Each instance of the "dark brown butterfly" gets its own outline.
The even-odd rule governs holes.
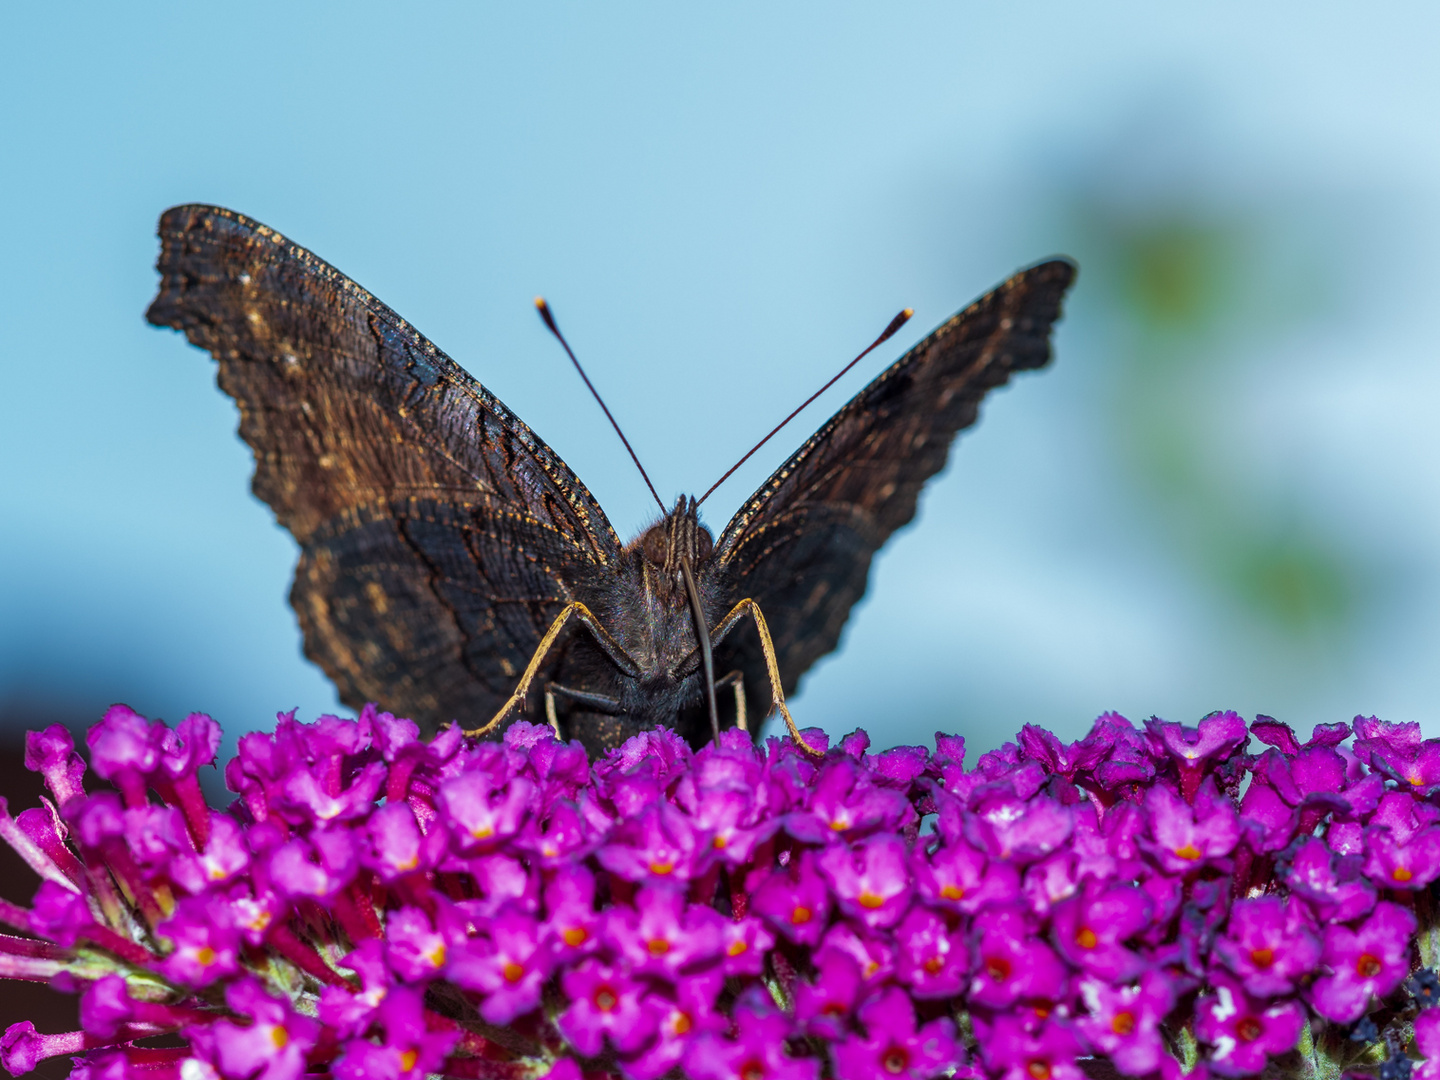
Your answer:
[[[291,596],[308,655],[327,672],[350,707],[372,700],[432,731],[451,719],[476,729],[508,705],[507,715],[549,720],[593,754],[645,729],[669,724],[696,745],[711,734],[704,627],[708,627],[719,684],[736,687],[724,724],[780,706],[810,665],[835,647],[852,606],[864,592],[871,558],[892,533],[912,519],[923,483],[944,466],[954,434],[975,421],[981,398],[1015,372],[1048,362],[1049,334],[1075,267],[1059,259],[1024,270],[938,328],[843,407],[748,499],[717,540],[699,523],[695,499],[687,499],[625,546],[591,494],[551,449],[488,391],[386,306],[322,260],[263,225],[221,207],[174,207],[161,217],[160,292],[146,314],[150,322],[179,329],[219,361],[218,383],[240,405],[240,434],[256,454],[255,490],[302,547]]]

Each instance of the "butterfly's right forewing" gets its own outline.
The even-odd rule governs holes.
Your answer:
[[[384,304],[314,255],[244,216],[213,206],[171,208],[160,220],[162,289],[146,315],[151,322],[180,329],[219,360],[219,383],[241,408],[240,433],[256,454],[255,490],[302,546],[292,597],[309,655],[334,679],[343,701],[355,708],[371,699],[432,729],[454,717],[468,723],[486,720],[510,691],[551,619],[575,591],[603,574],[619,555],[619,541],[594,498],[556,455],[492,395]]]
[[[948,321],[868,385],[824,425],[739,510],[717,542],[717,552],[729,575],[736,595],[754,598],[765,613],[774,641],[784,692],[790,693],[808,666],[835,647],[852,606],[864,592],[872,556],[894,531],[912,520],[924,482],[944,467],[954,435],[976,421],[981,400],[989,390],[1006,382],[1012,372],[1043,366],[1050,357],[1049,334],[1076,269],[1069,261],[1053,260],[1022,271]],[[764,671],[756,640],[740,634],[716,661],[740,667],[751,690],[759,692],[751,704],[764,709]]]

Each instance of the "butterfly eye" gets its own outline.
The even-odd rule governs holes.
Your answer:
[[[714,546],[713,537],[707,528],[701,526],[697,528],[696,539],[696,555],[695,560],[697,565],[706,561],[712,553]]]
[[[656,567],[664,567],[667,550],[667,542],[665,530],[663,525],[656,525],[645,533],[641,545],[643,555],[647,562]]]

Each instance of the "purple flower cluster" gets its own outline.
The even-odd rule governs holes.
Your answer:
[[[275,733],[244,736],[224,775],[237,800],[223,813],[205,805],[196,775],[218,748],[219,726],[196,713],[173,729],[116,705],[89,734],[90,768],[109,785],[86,792],[84,762],[59,726],[28,736],[26,764],[43,774],[54,799],[12,818],[0,799],[0,833],[43,879],[29,909],[0,902],[0,919],[27,936],[0,936],[0,977],[46,981],[81,993],[81,1031],[47,1034],[17,1023],[0,1038],[0,1063],[19,1076],[49,1056],[74,1055],[76,1080],[297,1080],[303,1073],[355,1080],[624,1077],[628,1080],[882,1080],[939,1077],[1074,1080],[1103,1068],[1132,1076],[1338,1075],[1355,1067],[1406,1080],[1415,1053],[1423,1080],[1440,1080],[1440,978],[1432,974],[1440,933],[1432,884],[1440,877],[1440,740],[1372,719],[1319,727],[1304,745],[1283,723],[1214,713],[1195,727],[1103,715],[1086,738],[1069,746],[1035,726],[965,769],[963,739],[937,735],[935,751],[905,746],[872,755],[862,732],[817,758],[777,739],[758,749],[738,730],[696,753],[665,730],[639,736],[595,764],[542,728],[517,722],[499,743],[468,740],[453,726],[425,743],[413,723],[367,708],[357,720],[280,718]]]

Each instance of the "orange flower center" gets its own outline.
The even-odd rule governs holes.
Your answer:
[[[1134,1014],[1128,1011],[1116,1013],[1112,1020],[1111,1025],[1113,1033],[1123,1036],[1130,1034],[1135,1028],[1135,1019]]]
[[[763,1080],[766,1074],[763,1063],[757,1059],[749,1059],[741,1065],[738,1074],[741,1080]]]
[[[1174,850],[1174,854],[1179,857],[1188,861],[1195,861],[1200,859],[1202,854],[1193,844],[1188,843],[1183,846]]]
[[[273,1045],[277,1050],[285,1048],[290,1040],[287,1030],[283,1026],[275,1025],[270,1028],[270,1039]]]
[[[589,936],[588,931],[583,927],[571,927],[564,930],[563,935],[563,939],[567,945],[573,948],[578,947],[586,942]]]
[[[859,902],[862,907],[872,910],[881,907],[884,902],[884,898],[871,892],[867,891],[861,894],[859,898]]]
[[[792,911],[791,916],[792,925],[801,925],[809,922],[813,915],[811,909],[802,905],[796,905]]]
[[[1251,951],[1250,958],[1252,962],[1257,968],[1266,969],[1272,965],[1274,959],[1273,950],[1266,948],[1259,948]]]
[[[593,1002],[597,1009],[603,1012],[608,1012],[614,1009],[618,1003],[618,996],[614,990],[607,985],[602,985],[594,991]]]
[[[670,951],[671,945],[669,941],[663,938],[656,937],[647,942],[647,950],[653,956],[662,956],[666,954]]]
[[[1003,982],[1011,976],[1011,965],[1008,960],[1003,957],[985,957],[984,962],[984,969],[994,982]]]
[[[203,966],[209,966],[215,962],[217,955],[213,948],[207,946],[203,946],[195,952],[195,958],[198,963]]]
[[[1052,1074],[1049,1062],[1041,1059],[1035,1059],[1028,1062],[1026,1068],[1027,1074],[1034,1080],[1049,1080]]]
[[[891,1045],[880,1060],[885,1071],[893,1075],[898,1075],[908,1070],[909,1058],[908,1052],[904,1048]]]
[[[965,894],[965,890],[961,887],[951,884],[946,884],[941,891],[941,896],[945,899],[953,901],[957,901],[963,898]]]
[[[737,939],[728,946],[726,951],[729,956],[734,957],[742,955],[749,950],[747,943],[742,940]]]
[[[401,1072],[409,1072],[414,1068],[418,1060],[418,1050],[410,1049],[403,1052],[400,1056]]]
[[[1263,1028],[1259,1020],[1254,1017],[1245,1017],[1238,1022],[1235,1029],[1237,1037],[1241,1042],[1251,1042],[1259,1038],[1263,1032]]]
[[[649,867],[652,873],[662,876],[670,874],[674,868],[674,864],[671,862],[656,861],[651,863]]]
[[[1087,950],[1092,949],[1098,944],[1098,939],[1093,930],[1088,927],[1081,927],[1076,934],[1075,940],[1080,947]]]
[[[1380,960],[1371,954],[1365,953],[1360,956],[1356,963],[1356,972],[1364,978],[1373,978],[1381,973],[1383,966]]]
[[[941,972],[945,966],[942,958],[938,956],[931,956],[925,960],[922,966],[928,974],[935,975]]]
[[[1399,882],[1407,882],[1413,878],[1413,873],[1403,866],[1397,866],[1392,873],[1392,879]]]
[[[503,976],[507,982],[515,983],[521,980],[525,974],[525,970],[523,966],[512,961],[504,964],[502,970]]]

